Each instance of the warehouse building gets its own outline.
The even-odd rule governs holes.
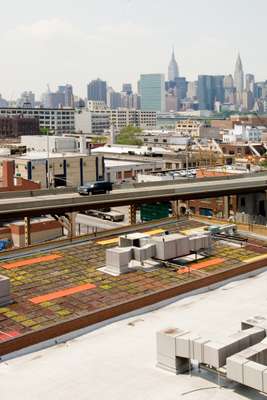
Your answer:
[[[70,186],[75,187],[89,181],[94,181],[104,179],[104,158],[100,155],[91,155],[75,153],[54,153],[48,156],[47,152],[31,152],[22,156],[13,158],[15,172],[15,176],[21,178],[35,182],[40,184],[42,188],[66,186]],[[0,163],[0,176],[2,167]],[[5,160],[0,158],[0,162]]]

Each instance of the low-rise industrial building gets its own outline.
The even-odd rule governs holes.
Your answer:
[[[83,134],[102,134],[110,128],[110,117],[106,110],[96,109],[96,112],[89,109],[78,109],[75,113],[75,132]]]
[[[2,107],[0,110],[0,117],[8,118],[8,117],[12,118],[20,116],[24,118],[31,118],[38,119],[40,128],[45,128],[52,132],[56,134],[71,133],[75,133],[75,117],[74,119],[75,110],[71,108],[20,108]],[[26,132],[23,133],[26,134]]]
[[[35,117],[25,117],[20,115],[18,116],[0,116],[0,138],[16,138],[22,135],[34,135],[39,134],[39,121],[38,117],[34,118]]]
[[[53,153],[49,155],[45,152],[31,152],[22,156],[12,158],[14,165],[16,177],[32,181],[40,184],[41,188],[67,186],[79,186],[86,182],[104,179],[104,158],[100,155],[91,155],[75,153]],[[0,158],[0,162],[5,160]],[[0,172],[2,168],[0,163]]]
[[[34,244],[59,238],[63,236],[63,228],[61,224],[57,221],[51,218],[39,218],[31,220],[31,228],[30,239],[32,244]],[[15,221],[7,225],[0,228],[0,238],[1,240],[5,239],[10,241],[10,245],[17,248],[25,246],[25,225],[23,221]]]
[[[216,139],[220,139],[220,130],[217,128],[212,127],[204,121],[190,119],[188,120],[181,120],[176,123],[176,127],[175,129],[176,133],[182,136],[188,136],[192,138],[197,138]]]
[[[144,128],[156,128],[156,112],[152,111],[145,111],[133,109],[121,108],[114,110],[109,109],[103,106],[103,109],[99,105],[93,109],[80,109],[75,112],[75,129],[77,133],[90,134],[102,134],[112,126],[117,130],[119,130],[129,125]]]
[[[125,181],[129,181],[136,180],[138,174],[148,174],[154,172],[161,171],[164,165],[163,161],[155,161],[145,162],[140,160],[140,162],[132,160],[125,160],[105,159],[105,179],[112,182],[120,183]]]
[[[247,142],[251,142],[253,143],[262,141],[262,130],[257,127],[248,126],[242,125],[235,125],[233,129],[226,131],[223,135],[223,143],[228,143]]]
[[[138,137],[142,140],[145,145],[159,146],[163,146],[165,147],[169,146],[173,146],[177,148],[184,148],[191,142],[191,138],[188,136],[183,136],[179,134],[178,135],[175,131],[161,130],[145,130],[139,134],[138,133]]]
[[[220,159],[216,153],[206,150],[196,151],[181,151],[177,152],[157,146],[136,146],[106,145],[92,150],[92,154],[100,154],[110,159],[127,160],[133,160],[139,162],[150,162],[152,157],[154,161],[162,161],[163,166],[162,170],[175,170],[189,168],[204,167],[215,166],[217,162],[220,162]]]
[[[14,192],[30,190],[35,190],[40,189],[40,183],[33,182],[27,179],[20,176],[15,176],[15,164],[13,160],[2,160],[0,163],[0,176],[1,174],[0,183],[0,192],[10,192],[10,191]]]

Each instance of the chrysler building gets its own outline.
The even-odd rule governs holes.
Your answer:
[[[172,51],[172,55],[171,60],[169,64],[168,71],[168,80],[171,81],[175,81],[175,78],[179,77],[179,70],[177,62],[175,58],[174,49]]]

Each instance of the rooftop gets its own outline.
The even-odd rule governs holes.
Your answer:
[[[142,163],[134,161],[129,161],[115,160],[105,159],[105,167],[109,168],[112,167],[117,167],[121,166],[124,167],[128,166],[130,167],[134,165],[142,165]]]
[[[132,146],[125,146],[114,145],[110,146],[103,146],[99,148],[95,149],[92,149],[92,153],[111,153],[124,154],[129,152],[133,152],[137,155],[142,155],[148,152],[153,152],[162,154],[163,153],[167,153],[165,154],[173,153],[169,150],[163,149],[162,147]]]
[[[40,250],[27,256],[16,256],[0,263],[0,274],[11,278],[11,292],[14,303],[5,307],[0,307],[0,353],[14,340],[18,340],[26,335],[30,339],[34,334],[40,342],[44,329],[50,329],[57,326],[57,334],[62,333],[61,329],[66,322],[70,323],[72,330],[77,329],[77,320],[88,325],[104,311],[106,316],[111,315],[125,313],[130,302],[134,308],[138,304],[143,305],[144,301],[157,302],[165,292],[171,297],[183,288],[185,284],[197,283],[200,279],[210,277],[217,273],[224,272],[237,268],[245,269],[248,264],[267,258],[267,248],[261,245],[249,244],[245,247],[234,247],[226,243],[216,243],[206,263],[200,264],[192,263],[190,273],[179,273],[171,267],[162,268],[151,272],[137,271],[116,277],[102,273],[98,269],[105,266],[105,252],[107,248],[117,246],[118,237],[109,237],[105,240],[98,240],[45,251]],[[165,231],[191,233],[198,229],[203,229],[204,224],[193,220],[182,220],[177,222],[173,221],[155,230],[148,230],[149,235],[161,234]],[[152,298],[147,299],[151,294]]]
[[[266,313],[266,291],[267,271],[251,278],[230,282],[216,289],[181,299],[155,311],[124,319],[62,344],[0,364],[1,386],[1,400],[19,400],[23,398],[30,400],[45,400],[49,397],[56,400],[89,399],[102,400],[106,398],[120,400],[144,399],[163,400],[187,399],[192,400],[249,400],[262,400],[266,397],[250,388],[223,381],[224,388],[219,388],[216,376],[204,371],[194,371],[191,377],[187,374],[177,376],[156,368],[156,332],[164,328],[177,327],[188,330],[205,337],[216,338],[236,332],[240,327],[240,320]],[[34,378],[38,370],[38,380]]]
[[[48,154],[47,152],[37,151],[32,151],[34,152],[29,152],[21,156],[14,157],[17,159],[28,160],[43,160],[48,158]],[[58,153],[50,152],[49,154],[49,158],[51,159],[56,158],[69,157],[73,157],[90,156],[87,154],[82,154],[78,152],[70,152]]]

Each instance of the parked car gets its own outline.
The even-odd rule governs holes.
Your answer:
[[[98,181],[94,182],[89,182],[78,188],[78,193],[81,195],[88,195],[93,194],[91,195],[98,194],[105,194],[111,191],[112,191],[112,183],[108,181]]]
[[[117,211],[112,210],[106,211],[102,211],[105,209],[101,209],[99,210],[87,210],[85,213],[92,216],[103,219],[104,220],[108,220],[114,222],[119,222],[124,220],[124,214],[121,213]]]

